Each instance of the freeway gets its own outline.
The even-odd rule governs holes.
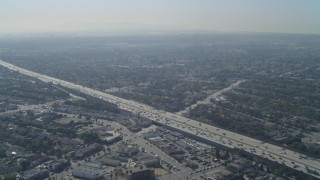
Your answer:
[[[119,97],[96,90],[73,83],[62,80],[28,70],[19,67],[1,60],[0,61],[0,65],[12,70],[38,79],[42,81],[60,85],[67,88],[75,90],[111,103],[117,104],[119,108],[125,110],[138,114],[143,117],[147,118],[158,123],[163,124],[187,133],[192,134],[215,143],[231,148],[238,148],[247,152],[286,166],[297,170],[302,171],[315,177],[320,178],[320,176],[311,172],[316,172],[320,173],[320,161],[299,153],[277,146],[252,138],[226,130],[210,125],[206,124],[181,116],[177,114],[158,110],[150,106],[131,100],[124,99]]]

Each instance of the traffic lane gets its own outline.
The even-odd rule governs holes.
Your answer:
[[[255,152],[250,151],[250,149],[255,148],[260,145],[256,145],[254,146],[250,144],[262,144],[262,142],[248,137],[242,136],[242,138],[240,138],[241,143],[246,144],[243,149],[246,151],[263,157],[263,155]],[[305,165],[309,165],[309,166],[313,164],[316,166],[318,164],[313,162],[312,160],[313,163],[304,162],[300,162],[300,161],[296,159],[300,159],[298,155],[289,157],[284,155],[284,156],[280,157],[288,160],[286,161],[297,162],[298,164]],[[227,132],[230,134],[227,134],[225,130],[221,130],[221,131],[226,139],[230,140],[232,142],[231,144],[235,143],[235,144],[239,143],[239,140],[233,140],[238,137],[239,139],[238,134]],[[281,153],[282,149],[280,147],[265,143],[267,145],[271,148],[269,150],[265,148],[265,152],[266,151],[277,156],[278,153]],[[290,167],[296,169],[302,170],[307,173],[307,170],[301,166],[294,165],[290,164],[284,164]],[[149,114],[148,117],[154,118],[158,118],[159,115],[157,115]],[[180,124],[174,121],[171,121],[173,126],[174,125]],[[287,154],[289,154],[294,155],[298,153],[292,152],[294,153],[291,152]],[[205,138],[208,137],[208,134],[202,134],[206,136]],[[268,158],[267,159],[274,161],[273,156],[272,159]],[[282,164],[284,163],[277,161],[276,161],[275,162]],[[196,128],[196,129],[201,130],[203,130],[197,127]],[[187,124],[185,123],[179,123],[182,124]],[[209,129],[207,128],[205,130],[206,131]],[[234,138],[231,139],[230,136]]]
[[[88,88],[72,83],[54,78],[41,74],[37,73],[27,70],[21,68],[5,62],[0,60],[0,64],[1,64],[13,70],[18,71],[23,74],[24,74],[35,77],[43,81],[48,82],[58,83],[58,84],[77,90],[81,92],[88,93],[93,96],[94,96],[94,94],[90,94],[90,92],[97,94],[101,94],[105,95],[111,99],[106,100],[114,103],[116,98],[119,102],[121,101],[126,104],[134,105],[133,109],[137,109],[140,110],[144,108],[147,109],[151,109],[151,112],[153,108],[149,106],[141,104],[142,103],[135,102],[131,100],[127,100],[120,98],[104,93]],[[163,112],[161,113],[166,114],[174,115],[176,122],[178,118],[189,121],[192,123],[197,122],[192,120],[181,116],[177,118],[173,113]],[[312,161],[312,163],[306,165],[310,166],[316,170],[318,170],[320,166],[320,163],[316,161]],[[251,138],[249,142],[247,139],[246,142],[255,143],[256,140]],[[225,133],[225,135],[229,136],[229,131],[223,130]],[[246,136],[244,136],[237,134],[237,136],[240,136],[244,138]],[[294,159],[298,162],[300,160]],[[139,105],[139,108],[137,108],[137,105]],[[252,142],[250,142],[251,140],[255,140]],[[206,126],[210,126],[205,124],[204,124]],[[250,137],[246,137],[246,139],[248,138]]]
[[[118,123],[112,122],[107,122],[108,124],[112,124],[112,126],[118,126],[119,130],[120,129],[123,134],[127,134],[127,138],[126,139],[130,140],[130,144],[136,144],[140,147],[144,148],[146,152],[150,153],[151,154],[157,155],[164,160],[173,166],[174,166],[182,170],[184,169],[184,170],[188,171],[188,169],[182,165],[173,158],[167,154],[157,147],[153,145],[149,142],[142,138],[141,134],[131,132],[129,129],[122,125]],[[98,122],[102,122],[106,123],[107,120],[102,120]],[[115,146],[114,144],[113,148]]]

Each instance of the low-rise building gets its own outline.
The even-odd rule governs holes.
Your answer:
[[[103,146],[99,144],[95,143],[93,144],[92,144],[82,149],[77,150],[75,153],[75,158],[80,159],[84,158],[93,154],[97,152],[102,150],[103,148]]]
[[[149,169],[147,169],[142,167],[138,169],[135,169],[131,170],[127,178],[127,180],[154,180],[155,178],[155,176],[153,170]]]
[[[104,174],[105,173],[103,169],[87,166],[82,165],[73,168],[72,175],[77,178],[89,179],[91,180],[102,179],[102,178]]]
[[[116,142],[121,141],[123,139],[122,135],[118,134],[113,134],[112,136],[108,136],[104,138],[103,137],[103,141],[107,144],[112,144]]]
[[[103,169],[103,164],[99,162],[85,162],[83,165],[83,166],[90,167],[94,168]]]
[[[148,159],[143,161],[143,164],[147,167],[159,167],[160,165],[160,161],[161,160],[157,159],[153,158],[155,159]]]
[[[67,160],[63,159],[57,159],[59,160],[55,160],[50,163],[49,164],[49,170],[56,173],[63,171],[64,169],[70,165],[70,164]]]
[[[102,158],[98,161],[101,162],[103,165],[108,166],[114,167],[121,166],[121,162],[119,160],[107,158],[105,157],[103,158]]]
[[[233,172],[236,173],[242,172],[241,171],[245,168],[243,166],[235,163],[228,163],[227,165],[227,169],[228,169]]]
[[[49,177],[49,171],[45,169],[33,168],[35,169],[28,170],[23,172],[22,175],[22,179],[27,180],[35,180],[44,179]]]

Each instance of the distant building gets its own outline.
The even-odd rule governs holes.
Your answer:
[[[172,132],[174,131],[170,132],[170,134],[179,139],[185,138],[184,137],[181,133],[177,132]]]
[[[228,163],[227,165],[227,169],[235,173],[237,173],[241,172],[244,168],[244,167],[238,164],[234,163]]]
[[[155,180],[155,176],[153,171],[149,169],[145,169],[144,168],[140,169],[135,169],[131,171],[127,178],[127,180]]]
[[[34,156],[31,158],[32,160],[31,164],[30,162],[30,167],[35,167],[45,162],[50,160],[51,159],[47,156],[40,155],[38,156]]]
[[[103,164],[98,162],[85,162],[83,165],[83,166],[95,168],[99,169],[103,169]]]
[[[91,180],[102,179],[102,178],[104,174],[104,170],[99,168],[96,168],[88,166],[79,166],[74,168],[73,167],[72,175],[77,178],[89,179]]]
[[[271,138],[273,139],[273,140],[278,143],[282,143],[286,142],[289,138],[288,136],[284,136],[278,135]]]
[[[170,134],[169,134],[164,137],[170,141],[174,142],[178,139],[176,137]]]
[[[103,146],[99,144],[95,143],[91,145],[89,145],[89,146],[82,149],[77,150],[75,153],[75,158],[80,159],[84,158],[93,154],[102,150],[103,148]]]
[[[119,160],[107,158],[103,157],[105,158],[102,158],[98,161],[101,162],[103,165],[108,166],[114,167],[121,166],[121,162]]]
[[[158,132],[154,131],[150,131],[146,133],[145,136],[146,138],[151,139],[161,136],[160,135]]]
[[[158,159],[150,159],[143,161],[143,164],[147,167],[159,167],[160,165],[160,160]]]
[[[176,141],[176,144],[185,149],[190,150],[192,149],[192,146],[188,144],[181,140],[177,140],[179,141]]]
[[[105,142],[103,143],[110,144],[114,143],[123,139],[122,135],[120,133],[116,132],[114,128],[109,126],[110,127],[99,127],[91,129],[90,132],[94,132],[98,134],[98,136]]]
[[[27,180],[34,180],[45,179],[49,177],[49,171],[45,169],[41,169],[36,168],[29,170],[23,172],[22,175],[22,179]]]
[[[123,149],[120,151],[118,152],[122,155],[120,156],[127,157],[132,157],[137,154],[139,153],[139,148],[137,147],[129,147],[125,149]]]
[[[56,160],[50,163],[50,171],[55,172],[57,173],[62,171],[71,164],[66,160],[60,159],[61,160]]]
[[[112,144],[116,142],[120,141],[124,138],[119,134],[112,134],[114,135],[103,138],[103,141],[107,144]]]
[[[122,162],[128,162],[128,158],[123,156],[123,155],[117,152],[111,152],[109,153],[104,155],[103,158],[118,160]]]
[[[150,154],[146,153],[140,153],[132,159],[136,160],[134,161],[142,161],[147,160],[154,159],[154,156]]]

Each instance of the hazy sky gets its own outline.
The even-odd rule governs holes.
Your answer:
[[[132,26],[175,29],[225,31],[279,32],[300,33],[313,33],[320,34],[320,0],[212,0],[1,0],[0,5],[0,33],[39,32],[49,32],[75,29],[80,30],[99,28],[104,28],[118,26]]]

